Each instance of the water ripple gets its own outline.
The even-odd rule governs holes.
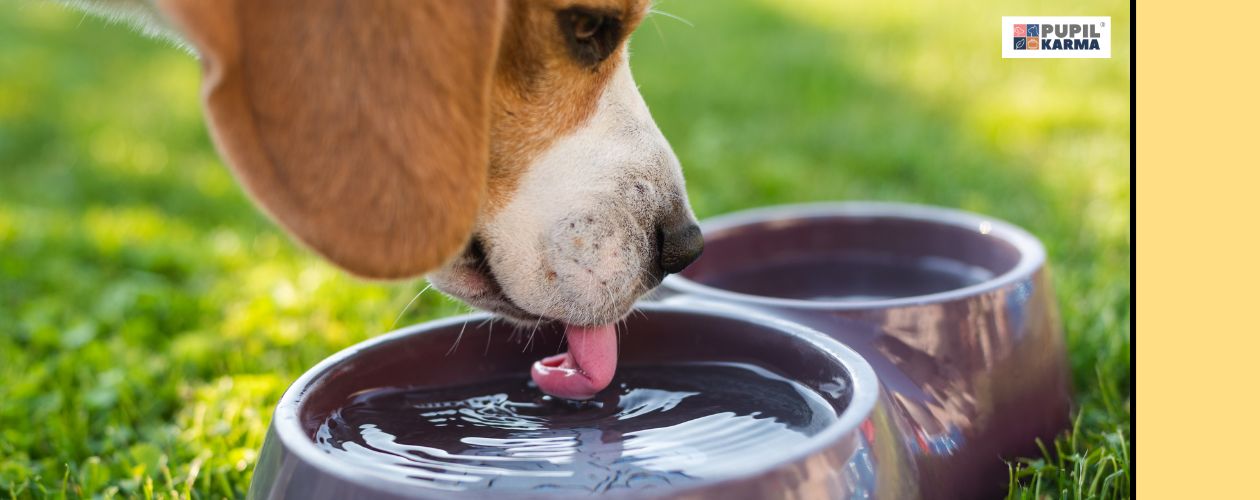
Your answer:
[[[631,488],[661,487],[743,470],[783,457],[837,417],[834,410],[822,397],[800,385],[753,366],[730,363],[691,363],[665,366],[622,367],[613,386],[589,402],[558,401],[542,394],[533,386],[515,378],[455,389],[427,390],[388,388],[359,393],[326,420],[314,438],[324,451],[357,466],[371,468],[376,473],[408,478],[417,485],[448,491],[487,489],[603,491]]]

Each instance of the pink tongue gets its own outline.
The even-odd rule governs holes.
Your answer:
[[[617,339],[614,325],[610,324],[591,327],[584,327],[566,324],[565,332],[569,348],[568,352],[548,357],[534,363],[531,372],[532,378],[542,391],[553,396],[568,399],[589,399],[609,384],[615,372],[617,360]]]

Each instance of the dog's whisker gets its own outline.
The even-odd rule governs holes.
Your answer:
[[[643,276],[637,276],[638,284],[644,288],[644,294],[645,294],[653,290],[655,287],[651,286],[644,278]]]
[[[565,340],[567,340],[567,337],[556,343],[556,349],[555,353],[558,354],[562,352],[565,346]],[[552,296],[554,301],[558,302],[559,294],[558,292],[553,292]]]
[[[663,47],[667,47],[667,43],[663,34],[663,32],[660,28],[658,23],[656,22],[655,17],[648,17],[647,19],[652,23],[654,30],[658,33],[658,37],[661,42]]]
[[[519,350],[523,352],[529,350],[529,345],[534,343],[534,335],[538,330],[538,325],[542,323],[543,317],[538,315],[538,319],[534,321],[534,326],[529,331],[529,339],[525,341],[525,348]]]
[[[686,19],[671,13],[661,10],[654,7],[648,10],[649,14],[657,14],[669,18],[676,20],[690,27],[694,28],[695,26],[693,23]]]
[[[488,324],[487,340],[483,356],[487,356],[490,348],[493,331],[493,327],[495,323],[493,316]]]
[[[450,349],[449,348],[445,355],[447,356],[451,355],[457,348],[468,324],[468,320],[465,320],[463,323],[455,341]]]
[[[429,290],[433,286],[431,282],[429,284],[419,291],[408,303],[398,315],[389,329],[392,330],[396,327],[398,323],[405,314],[410,307],[419,299],[422,294]]]
[[[612,288],[605,288],[604,291],[606,293],[610,307],[616,305],[616,299],[611,289]],[[594,311],[592,311],[592,315],[594,315]]]
[[[532,345],[536,331],[537,330],[530,331],[530,333],[523,349],[522,348],[522,352],[526,352],[529,351]]]
[[[532,344],[536,333],[543,317],[539,316],[536,319],[527,339],[525,346],[522,350],[522,352],[528,351]]]

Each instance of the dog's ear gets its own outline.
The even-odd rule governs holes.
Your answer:
[[[413,276],[436,268],[465,247],[487,189],[489,88],[505,15],[500,0],[158,0],[159,8],[197,49],[203,62],[203,98],[211,132],[220,151],[248,192],[276,221],[311,248],[344,269],[363,277],[394,278]]]

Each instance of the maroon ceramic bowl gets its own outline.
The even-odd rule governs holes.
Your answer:
[[[903,433],[900,439],[915,459],[924,498],[976,498],[1000,495],[1007,482],[1006,459],[1039,454],[1035,439],[1049,440],[1069,424],[1071,397],[1063,338],[1041,243],[1026,231],[994,218],[948,209],[914,205],[864,202],[771,207],[717,217],[701,223],[707,244],[703,256],[681,274],[664,280],[665,300],[703,308],[705,303],[724,304],[793,321],[836,338],[869,361],[889,397]]]
[[[798,325],[716,304],[706,305],[703,310],[681,305],[646,304],[625,323],[619,352],[622,365],[686,361],[733,361],[753,364],[817,391],[837,412],[837,419],[797,446],[750,457],[744,470],[710,476],[678,487],[616,491],[601,496],[645,498],[843,498],[847,497],[912,498],[919,496],[914,466],[907,455],[898,418],[869,365],[859,355],[828,337]],[[543,353],[557,353],[563,334],[551,325],[542,325],[530,344],[508,340],[509,327],[500,324],[494,333],[486,315],[470,315],[410,327],[361,343],[328,358],[304,374],[286,392],[277,406],[250,488],[251,499],[527,498],[533,495],[490,490],[442,491],[419,486],[398,473],[342,460],[316,446],[314,439],[321,422],[353,395],[374,388],[400,386],[437,389],[505,376],[527,377],[530,365]],[[541,497],[590,496],[586,494],[546,494]]]

